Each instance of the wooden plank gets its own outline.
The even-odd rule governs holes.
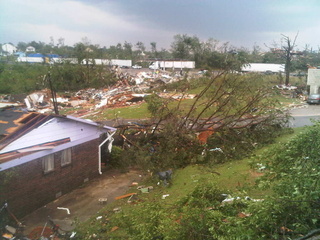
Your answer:
[[[133,195],[138,194],[136,193],[130,193],[123,195],[122,195],[114,198],[117,200],[132,196]]]

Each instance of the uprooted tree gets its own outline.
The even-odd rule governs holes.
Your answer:
[[[132,136],[143,136],[135,141],[134,153],[127,151],[125,159],[136,159],[137,163],[147,169],[156,170],[172,167],[182,167],[194,163],[202,163],[207,162],[211,163],[222,162],[232,158],[237,158],[249,153],[257,144],[267,142],[275,136],[286,122],[288,116],[279,108],[279,104],[274,96],[274,90],[265,84],[262,77],[258,75],[248,75],[230,74],[226,70],[211,76],[192,81],[203,81],[195,83],[189,82],[190,88],[193,83],[202,89],[194,99],[184,99],[189,95],[186,91],[178,98],[162,98],[155,93],[146,98],[149,110],[154,118],[141,128],[145,134],[137,134],[134,130]],[[180,83],[187,89],[188,81]]]
[[[214,132],[217,132],[225,128],[240,129],[249,127],[253,128],[260,124],[280,124],[285,123],[286,115],[279,108],[279,103],[274,97],[275,93],[274,90],[265,84],[262,77],[258,75],[252,75],[246,76],[235,74],[230,74],[224,71],[212,76],[206,80],[205,85],[200,92],[194,99],[191,107],[185,108],[183,101],[187,93],[182,94],[179,101],[174,106],[172,99],[161,99],[157,96],[147,99],[149,105],[149,109],[159,124],[167,121],[171,118],[179,118],[175,123],[177,131],[185,130],[197,132],[210,130]]]

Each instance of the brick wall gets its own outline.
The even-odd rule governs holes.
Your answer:
[[[89,180],[99,175],[98,168],[98,164],[99,158],[98,154],[99,138],[72,148],[72,163],[66,166],[61,166],[60,159],[61,153],[54,153],[54,171],[45,174],[43,170],[42,158],[36,159],[25,164],[20,165],[12,169],[0,172],[0,183],[3,183],[0,187],[0,204],[6,199],[12,212],[18,217],[22,217],[28,214],[50,202],[56,199],[59,193],[64,194],[69,192],[83,184],[85,180]]]

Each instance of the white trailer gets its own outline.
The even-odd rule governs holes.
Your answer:
[[[153,70],[160,69],[169,69],[167,68],[176,69],[194,69],[195,67],[195,62],[193,61],[180,61],[166,60],[168,61],[163,60],[161,61],[155,61],[150,64],[149,69],[155,69]]]
[[[84,59],[82,62],[82,64],[89,64],[104,65],[113,66],[126,67],[131,68],[132,64],[132,60],[113,59],[110,60],[108,59]]]
[[[125,67],[130,67],[131,69],[132,64],[132,60],[127,60],[115,59],[111,59],[110,64],[110,65],[114,66]]]
[[[241,69],[242,72],[248,72],[265,73],[284,73],[285,71],[285,64],[281,64],[265,63],[250,63],[242,66]]]
[[[45,58],[39,57],[17,57],[17,62],[38,63],[51,63],[49,64],[58,63],[65,63],[78,64],[78,59],[76,58],[55,58],[43,57]],[[86,65],[87,64],[92,65],[90,64],[103,65],[113,66],[126,67],[131,68],[132,64],[132,60],[112,59],[111,60],[107,59],[83,59],[81,63],[82,64]]]
[[[44,61],[45,60],[41,57],[18,57],[17,60],[17,62],[33,63],[43,63]]]

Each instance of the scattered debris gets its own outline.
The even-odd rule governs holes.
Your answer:
[[[280,228],[280,232],[284,234],[287,233],[293,232],[294,231],[284,226],[283,226],[281,227]]]
[[[240,200],[240,197],[236,197],[238,198],[227,198],[222,201],[221,204],[223,206],[226,204],[231,204],[236,200]]]
[[[243,218],[250,217],[252,214],[241,212],[239,212],[238,215],[238,217]]]
[[[118,80],[115,85],[105,89],[100,89],[90,88],[81,90],[74,93],[68,92],[56,94],[55,101],[57,104],[59,110],[71,108],[70,110],[74,111],[72,108],[84,108],[80,111],[75,110],[75,111],[74,115],[78,117],[86,116],[89,113],[96,112],[92,114],[99,114],[103,108],[110,108],[136,105],[144,102],[144,97],[151,94],[149,90],[161,85],[182,80],[182,75],[160,70],[158,71],[141,72],[130,74],[127,72],[122,72],[121,69],[113,69]],[[9,95],[0,96],[0,102],[11,101],[11,105],[25,105],[28,111],[34,111],[44,113],[53,113],[54,111],[52,95],[50,89],[42,89],[44,90],[34,92],[22,98],[12,97]],[[165,92],[158,95],[163,98],[181,99],[193,98],[196,96],[191,94],[186,95],[175,93],[171,94]]]
[[[118,229],[120,228],[118,226],[114,226],[111,230],[111,232],[113,232],[117,230]]]
[[[133,195],[136,195],[138,193],[127,193],[129,194],[122,195],[115,198],[117,200],[129,197]]]
[[[284,85],[276,85],[275,87],[279,89],[286,90],[294,90],[298,88],[295,86],[291,86],[290,84],[288,85],[282,84]]]
[[[227,197],[221,202],[221,206],[225,206],[225,204],[233,204],[235,201],[240,200],[250,201],[257,202],[263,201],[263,199],[253,199],[247,196],[243,198],[239,197],[235,197],[235,198],[225,194],[222,195],[225,197]]]
[[[223,153],[223,150],[220,148],[214,148],[209,150],[210,151],[218,151]]]
[[[98,200],[100,204],[106,204],[108,199],[106,198],[99,198],[99,200]]]
[[[67,212],[67,214],[70,214],[70,210],[68,208],[58,207],[57,208],[57,209],[64,210],[68,211]]]
[[[116,214],[117,213],[121,211],[121,207],[116,207],[118,208],[114,208],[113,210]]]
[[[214,132],[212,129],[213,128],[209,129],[211,128],[207,129],[209,130],[203,131],[197,134],[197,137],[200,143],[204,145],[206,144],[208,139]]]
[[[139,199],[137,194],[131,196],[130,197],[127,201],[127,203],[134,204],[139,203],[137,202],[141,202],[144,200]]]
[[[164,194],[166,195],[162,195],[162,199],[164,199],[170,195],[168,194]]]
[[[143,187],[145,186],[139,186],[137,189],[141,191],[143,193],[149,193],[152,189],[153,191],[153,186]]]
[[[257,163],[258,170],[261,171],[261,172],[266,170],[266,166],[260,163]]]

